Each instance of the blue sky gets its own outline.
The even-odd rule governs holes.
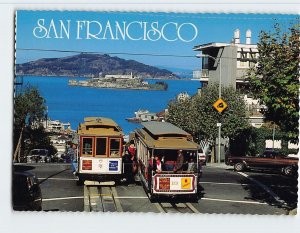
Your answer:
[[[213,42],[230,42],[233,37],[233,33],[235,29],[240,29],[241,33],[241,43],[245,43],[245,33],[248,28],[252,31],[252,43],[257,43],[260,30],[272,30],[274,23],[278,22],[284,30],[288,30],[288,27],[296,20],[297,15],[243,14],[193,14],[171,13],[106,12],[60,11],[17,11],[16,62],[21,63],[36,60],[40,58],[62,57],[71,55],[75,53],[42,51],[25,51],[19,49],[24,48],[47,50],[81,51],[86,52],[123,53],[164,54],[183,55],[193,56],[198,54],[191,49],[196,45]],[[144,32],[144,24],[136,24],[131,27],[130,36],[137,38],[151,28],[148,26],[153,22],[158,22],[159,30],[163,25],[168,24],[164,30],[166,38],[177,39],[176,41],[168,41],[161,39],[154,41],[147,39],[135,40],[125,39],[113,40],[108,38],[104,40],[92,38],[85,38],[86,26],[79,30],[77,21],[95,21],[100,22],[103,30],[108,19],[112,25],[116,21],[120,22],[120,26],[125,21],[127,25],[131,22],[146,22],[147,28]],[[117,56],[126,59],[132,59],[149,65],[187,69],[200,69],[200,60],[193,57],[189,58],[138,56],[119,54],[111,56]],[[69,39],[65,33],[59,36],[60,26],[60,19],[66,26],[69,19],[70,24]],[[38,20],[43,20],[43,31],[35,33],[41,37],[49,33],[49,38],[38,38],[34,36],[34,28],[38,26]],[[179,39],[176,33],[175,26],[176,23],[177,28],[182,25],[180,32],[182,38],[188,40],[196,36],[195,39],[189,42],[185,42]],[[89,32],[96,34],[98,24],[93,23]],[[55,38],[54,28],[50,26],[52,18],[58,36],[63,38]],[[197,34],[191,25],[196,26]],[[78,31],[80,32],[79,40],[77,36]]]

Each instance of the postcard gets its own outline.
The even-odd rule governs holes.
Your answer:
[[[229,14],[195,13],[134,12],[17,10],[15,14],[15,51],[14,104],[12,202],[12,209],[16,211],[102,212],[251,214],[268,215],[295,215],[297,211],[299,104],[298,94],[299,32],[299,17],[292,14]]]

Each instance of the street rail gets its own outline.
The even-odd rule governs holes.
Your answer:
[[[117,198],[117,194],[116,190],[114,186],[109,186],[112,184],[103,184],[96,182],[92,183],[85,183],[84,188],[84,211],[87,212],[123,212],[122,206]]]
[[[199,211],[190,203],[177,203],[167,202],[161,203],[163,202],[159,202],[154,204],[156,205],[156,206],[161,213],[199,213]]]

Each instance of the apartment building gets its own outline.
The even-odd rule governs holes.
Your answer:
[[[194,79],[199,79],[203,86],[207,86],[209,82],[218,82],[218,84],[221,79],[222,86],[232,86],[235,88],[247,88],[247,82],[245,78],[247,71],[250,67],[255,65],[258,55],[258,50],[256,44],[251,44],[251,30],[246,31],[245,43],[241,43],[240,30],[236,29],[234,33],[234,37],[230,43],[225,43],[215,42],[204,44],[194,46],[193,50],[200,52],[198,56],[200,58],[202,58],[202,69],[194,71],[193,76]]]

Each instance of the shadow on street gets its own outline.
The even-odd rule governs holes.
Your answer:
[[[298,184],[297,177],[289,177],[274,173],[269,173],[257,172],[253,173],[249,172],[250,177],[258,181],[266,186],[270,189],[282,200],[287,204],[284,205],[279,202],[261,187],[252,183],[243,187],[249,194],[250,198],[249,199],[261,202],[265,202],[270,205],[277,206],[281,208],[285,208],[289,210],[297,207],[297,202],[298,198],[297,191],[298,190],[297,185]],[[249,180],[246,177],[241,181],[245,183]]]

